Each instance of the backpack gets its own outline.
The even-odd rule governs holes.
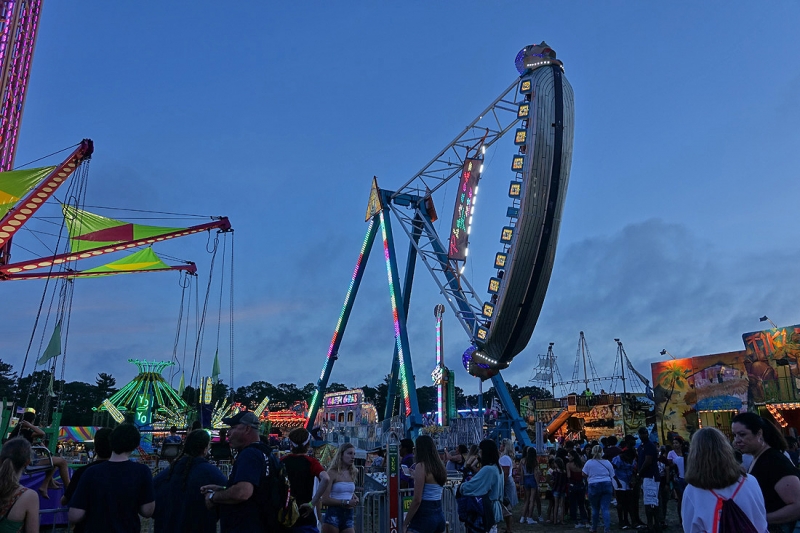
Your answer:
[[[260,503],[261,517],[266,530],[272,532],[278,529],[290,529],[299,518],[299,508],[295,499],[291,494],[289,479],[284,465],[277,459],[270,448],[261,442],[252,445],[262,453],[265,463],[257,491],[257,497]]]
[[[713,533],[758,533],[752,522],[740,507],[733,500],[746,479],[744,475],[731,497],[727,499],[722,498],[711,489],[712,494],[717,497],[717,501],[714,513],[714,520]]]

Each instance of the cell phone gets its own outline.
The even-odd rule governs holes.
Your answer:
[[[406,465],[401,465],[401,467],[403,474],[409,477],[413,477],[413,471]]]

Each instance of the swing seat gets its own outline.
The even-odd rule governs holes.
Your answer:
[[[25,469],[25,475],[30,475],[49,470],[54,468],[53,460],[51,452],[47,447],[40,445],[33,445],[31,448],[31,462]]]

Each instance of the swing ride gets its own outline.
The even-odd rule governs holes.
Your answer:
[[[366,215],[368,228],[310,406],[307,427],[311,429],[326,389],[376,235],[381,231],[394,323],[395,339],[385,418],[391,418],[396,396],[401,399],[405,433],[414,435],[423,424],[418,405],[407,328],[410,297],[417,257],[424,263],[471,342],[462,359],[468,372],[482,380],[491,379],[519,441],[531,444],[523,422],[500,374],[527,345],[539,316],[550,277],[572,159],[574,110],[572,89],[563,72],[563,64],[545,42],[523,48],[514,61],[520,76],[451,142],[406,183],[394,191],[380,188],[374,177]],[[516,126],[513,143],[518,149],[511,162],[512,178],[508,188],[512,204],[507,211],[508,223],[501,231],[502,250],[495,255],[495,275],[488,282],[489,301],[483,302],[464,273],[473,216],[486,150]],[[459,187],[449,236],[444,242],[432,225],[437,218],[432,196],[448,182],[457,176]],[[402,284],[397,263],[391,214],[409,239],[406,269]]]

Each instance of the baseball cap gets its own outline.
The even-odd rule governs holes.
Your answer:
[[[231,417],[222,419],[222,423],[232,426],[240,424],[246,425],[258,429],[260,428],[260,422],[258,417],[252,412],[246,411],[242,411]]]

